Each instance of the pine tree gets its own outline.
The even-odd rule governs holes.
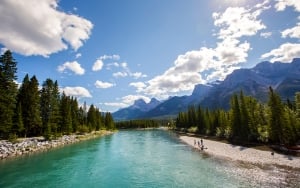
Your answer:
[[[103,121],[102,118],[102,116],[100,111],[97,107],[96,110],[96,119],[97,121],[96,126],[96,130],[104,129],[105,128],[102,121]]]
[[[264,117],[260,117],[260,112],[261,110],[259,105],[256,99],[252,97],[245,97],[246,102],[248,111],[248,124],[249,130],[248,137],[250,141],[257,141],[259,137],[258,128],[259,126],[264,125],[262,121],[262,118],[265,119]]]
[[[59,123],[62,117],[61,118],[60,111],[60,95],[58,83],[56,80],[54,83],[54,86],[52,91],[51,104],[52,108],[51,119],[50,119],[52,131],[53,131],[55,135],[58,133],[59,127]]]
[[[270,137],[274,143],[275,142],[284,143],[284,135],[283,137],[284,125],[284,108],[280,98],[273,90],[270,86],[269,91],[269,100],[268,104],[270,108]]]
[[[62,131],[61,130],[59,126],[60,118],[61,118],[59,108],[60,100],[60,96],[57,81],[53,82],[51,79],[47,79],[43,84],[41,92],[41,112],[43,128],[43,134],[48,140],[51,136],[52,135],[57,136],[57,134]]]
[[[22,108],[22,114],[24,129],[24,135],[25,137],[30,134],[31,126],[29,123],[29,111],[26,110],[30,104],[29,103],[29,94],[30,94],[28,90],[29,90],[29,86],[30,82],[29,76],[30,75],[26,74],[20,87],[18,95],[18,103],[20,103]]]
[[[297,92],[295,96],[296,114],[299,121],[300,121],[300,92]]]
[[[240,113],[241,117],[240,118],[241,121],[240,128],[241,126],[240,135],[241,140],[245,140],[249,141],[249,137],[250,133],[249,128],[250,121],[248,112],[249,108],[248,103],[246,103],[246,100],[244,95],[242,91],[240,93]]]
[[[288,145],[292,145],[296,143],[297,141],[297,125],[296,127],[297,122],[296,118],[296,114],[289,106],[285,106],[284,109],[284,121],[283,132],[282,132],[284,143]]]
[[[232,136],[239,139],[240,137],[240,133],[241,129],[240,128],[241,122],[240,107],[238,97],[236,94],[234,94],[231,100],[231,116],[232,132]]]
[[[195,126],[196,126],[197,122],[197,118],[196,111],[194,106],[190,106],[189,108],[188,106],[188,122],[189,120],[188,124],[188,128]]]
[[[297,136],[298,141],[300,138],[300,92],[297,92],[295,96],[296,105],[295,103],[296,109],[296,113],[295,111],[296,115],[296,121],[297,121],[295,125],[296,126]]]
[[[71,104],[71,100],[70,97],[66,96],[64,92],[63,93],[61,99],[60,111],[61,115],[61,131],[64,133],[69,134],[73,131],[72,122]]]
[[[0,123],[0,138],[8,138],[10,132],[13,125],[13,119],[16,106],[17,86],[16,82],[15,84],[16,77],[17,67],[16,68],[17,63],[14,59],[11,52],[8,49],[0,58]]]
[[[197,122],[198,132],[203,134],[204,132],[204,122],[203,111],[200,106],[199,104],[196,114],[197,112]]]
[[[79,125],[79,112],[77,99],[72,97],[71,100],[71,114],[72,124],[73,132],[77,132]]]
[[[204,134],[209,134],[209,132],[212,120],[211,115],[211,114],[208,108],[205,109],[204,118],[204,128],[205,126],[204,130]]]
[[[24,133],[25,137],[28,136],[37,136],[41,135],[42,131],[41,111],[40,110],[40,101],[39,84],[37,79],[34,75],[30,80],[28,73],[24,78],[21,86],[19,90],[18,98],[18,102],[22,107],[22,113],[24,128]]]
[[[96,109],[93,104],[92,104],[89,109],[87,114],[87,118],[88,126],[90,131],[95,130],[96,130],[97,122],[97,118]]]
[[[26,110],[28,111],[28,122],[31,126],[32,127],[31,132],[32,135],[37,136],[41,135],[42,133],[42,125],[40,109],[40,100],[39,85],[38,81],[34,75],[30,80],[28,91],[28,104],[29,104]]]
[[[23,136],[24,128],[25,130],[24,126],[22,112],[22,107],[21,103],[18,103],[16,109],[15,113],[14,122],[12,129],[12,133],[18,136],[18,137]]]
[[[107,112],[105,115],[105,124],[108,130],[114,130],[115,128],[115,127],[114,123],[113,118],[110,112]]]

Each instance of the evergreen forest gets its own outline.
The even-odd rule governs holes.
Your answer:
[[[67,96],[64,92],[60,94],[58,82],[49,78],[44,81],[40,89],[38,80],[35,75],[31,77],[27,74],[24,78],[22,84],[18,87],[15,81],[17,80],[17,63],[13,57],[11,52],[8,49],[0,58],[0,139],[14,139],[18,137],[22,137],[43,136],[47,139],[51,139],[63,134],[82,133],[105,129],[111,130],[115,129],[114,121],[112,115],[109,113],[103,113],[96,107],[92,104],[88,109],[85,102],[83,106],[79,106],[77,99],[73,97]]]
[[[159,125],[158,121],[154,120],[140,119],[142,120],[132,120],[126,121],[116,122],[116,125],[115,125],[117,129],[127,129],[144,128],[158,128],[159,126]]]
[[[295,101],[294,103],[289,100],[286,102],[282,102],[280,96],[274,92],[270,86],[269,91],[268,104],[263,104],[259,102],[254,98],[250,96],[245,96],[242,91],[238,94],[234,94],[231,98],[230,105],[230,109],[227,111],[220,109],[209,110],[200,107],[190,106],[186,112],[180,112],[177,117],[176,122],[176,128],[182,131],[191,132],[198,134],[212,136],[216,136],[221,138],[225,138],[231,141],[243,143],[248,143],[252,142],[257,143],[268,143],[290,145],[296,144],[300,139],[300,92],[295,94]]]

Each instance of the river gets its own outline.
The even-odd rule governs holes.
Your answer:
[[[129,187],[237,187],[292,187],[299,186],[298,180],[299,176],[288,169],[256,167],[256,166],[218,159],[200,152],[182,143],[174,133],[170,131],[160,130],[132,130],[128,131],[120,131],[114,134],[66,146],[46,152],[0,161],[0,188],[11,187],[28,187],[32,188],[37,187],[107,187],[111,188],[118,187],[124,188]],[[282,181],[282,176],[290,176],[290,178],[285,178]]]

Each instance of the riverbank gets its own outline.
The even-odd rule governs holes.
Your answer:
[[[45,140],[44,137],[19,138],[13,143],[7,140],[0,140],[0,160],[3,159],[10,158],[23,155],[44,151],[54,148],[61,147],[70,144],[85,140],[92,139],[97,137],[106,135],[114,133],[111,131],[102,130],[100,131],[96,131],[89,133],[79,135],[75,134],[69,135],[63,135],[63,136],[56,139],[50,140]]]
[[[230,144],[211,140],[203,139],[204,150],[201,150],[198,145],[194,145],[194,141],[200,142],[200,137],[184,136],[178,136],[182,141],[195,148],[202,152],[204,152],[210,155],[227,159],[237,161],[261,165],[274,165],[285,166],[295,168],[300,168],[300,157],[298,157],[287,155],[280,154],[276,153],[272,153],[271,151],[266,151],[240,146]]]

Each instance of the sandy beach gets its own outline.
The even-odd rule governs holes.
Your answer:
[[[197,137],[185,136],[178,137],[184,142],[193,147],[199,149],[200,152],[204,152],[217,157],[226,158],[230,160],[239,161],[256,164],[263,165],[273,164],[278,165],[286,166],[294,168],[300,168],[300,157],[298,157],[287,155],[280,154],[276,153],[272,156],[270,151],[266,151],[234,145],[211,140],[203,139],[203,144],[206,149],[200,150],[196,143],[194,147],[194,140],[199,141],[201,139]]]

